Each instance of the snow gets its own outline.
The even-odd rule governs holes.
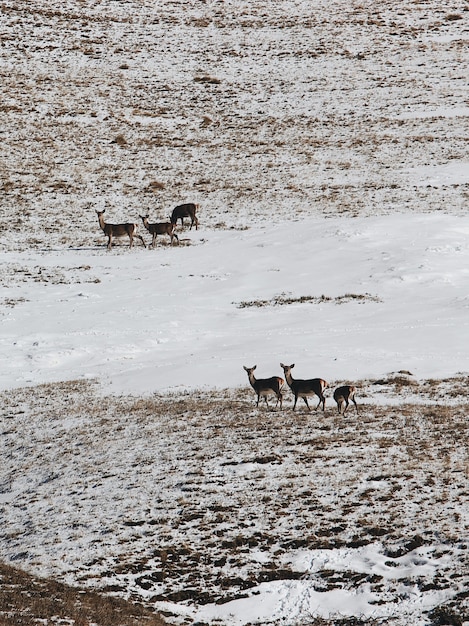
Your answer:
[[[50,271],[59,266],[64,277],[83,267],[88,280],[79,284],[47,284],[25,281],[3,289],[3,294],[20,302],[2,314],[1,358],[9,367],[2,369],[1,384],[4,390],[62,380],[99,379],[102,394],[149,396],[158,393],[247,387],[243,365],[258,365],[258,376],[281,375],[280,361],[295,362],[297,378],[320,375],[328,380],[357,381],[385,376],[391,371],[410,370],[416,378],[445,378],[467,371],[468,302],[469,228],[466,218],[442,215],[400,215],[375,218],[309,219],[278,225],[257,226],[241,232],[203,231],[185,233],[192,245],[166,246],[156,250],[116,248],[109,252],[102,248],[0,254],[4,264],[19,264],[34,276],[38,266]],[[301,620],[305,615],[380,618],[396,614],[395,601],[383,602],[368,588],[318,591],[314,580],[300,580],[271,581],[250,589],[247,597],[190,610],[172,604],[172,615],[187,614],[195,621],[239,626],[282,619]],[[443,560],[430,556],[436,549],[428,546],[391,561],[377,544],[360,549],[321,550],[291,554],[291,569],[309,574],[322,569],[379,575],[383,579],[433,579]],[[406,583],[399,605],[399,615],[420,613],[453,596],[451,591],[412,591]],[[248,480],[257,472],[257,463],[243,463],[227,471],[226,480]],[[360,404],[393,402],[377,390],[360,398]],[[24,487],[12,485],[1,501],[5,504],[21,497]],[[40,483],[55,480],[53,464]],[[273,304],[277,296],[293,298],[290,304]],[[261,300],[268,304],[240,307],[241,303]],[[315,296],[318,301],[295,302],[303,296]],[[75,558],[80,562],[86,554],[83,546]],[[70,546],[66,563],[74,563]],[[70,419],[62,427],[77,428]],[[340,297],[363,294],[364,299]],[[92,506],[82,519],[94,514]]]
[[[265,583],[251,590],[248,598],[232,601],[219,606],[210,605],[199,610],[196,616],[196,620],[222,620],[223,624],[241,626],[249,622],[260,623],[283,619],[286,615],[293,620],[300,619],[308,615],[325,618],[359,616],[363,618],[379,618],[392,616],[396,611],[392,603],[377,603],[378,597],[365,588],[358,592],[339,589],[326,592],[315,592],[314,583],[307,580]],[[444,556],[439,559],[432,558],[432,548],[415,550],[400,558],[394,559],[384,554],[381,544],[371,544],[362,548],[354,549],[337,549],[302,552],[292,555],[291,562],[295,570],[309,573],[323,569],[356,573],[376,574],[383,578],[400,579],[434,575],[438,570],[439,561],[449,560]],[[425,608],[432,607],[448,597],[447,593],[437,592],[423,594],[416,588],[403,587],[400,608],[403,614],[411,614],[417,607],[421,611]]]
[[[105,389],[120,393],[149,394],[180,389],[230,387],[246,383],[242,365],[258,365],[258,375],[279,373],[279,362],[296,362],[299,379],[312,373],[328,380],[359,380],[406,368],[418,378],[444,377],[468,370],[466,349],[461,337],[468,333],[469,271],[469,225],[466,218],[441,214],[419,216],[401,215],[376,218],[308,219],[277,225],[266,225],[239,232],[193,231],[186,236],[193,244],[146,250],[136,245],[130,252],[118,246],[112,253],[103,249],[0,254],[3,264],[19,264],[33,275],[39,266],[52,270],[58,265],[66,276],[76,268],[90,266],[84,283],[44,285],[40,280],[4,287],[2,296],[17,299],[21,304],[3,313],[0,357],[10,366],[2,371],[0,382],[2,389],[61,380],[99,377]],[[317,302],[269,303],[279,296],[329,298]],[[239,306],[261,300],[267,303],[263,306]],[[360,299],[339,300],[346,295],[364,296]]]
[[[3,393],[2,435],[5,462],[0,473],[0,505],[5,521],[0,538],[0,557],[40,573],[118,593],[170,613],[173,623],[246,624],[307,623],[308,617],[401,620],[395,624],[427,625],[425,613],[464,592],[467,539],[467,454],[464,448],[469,310],[469,252],[467,128],[467,6],[459,0],[448,10],[433,1],[395,7],[395,3],[297,2],[175,2],[77,3],[52,1],[50,10],[5,0],[2,63],[6,95],[3,107],[0,285],[0,389]],[[281,363],[294,363],[296,378],[322,377],[330,382],[326,414],[291,413],[289,395],[282,414],[258,411],[243,367],[257,365],[257,377],[282,376]],[[200,204],[200,230],[179,230],[180,246],[158,238],[156,250],[118,240],[109,252],[94,209],[106,208],[106,219],[115,222],[148,213],[158,221],[186,197]],[[331,387],[345,382],[360,385],[360,419],[331,418]],[[396,372],[410,382],[409,389],[390,390],[385,382]],[[314,549],[289,546],[307,534],[321,547]],[[166,598],[189,588],[191,601]],[[453,408],[451,427],[445,430],[446,408]],[[202,397],[208,409],[186,404]],[[413,548],[414,536],[426,538]]]

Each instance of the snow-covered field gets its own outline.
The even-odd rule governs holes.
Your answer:
[[[0,488],[0,558],[31,571],[143,601],[179,624],[266,624],[350,623],[440,624],[468,622],[469,458],[467,450],[469,301],[468,4],[460,0],[443,7],[435,2],[247,2],[4,2],[0,7],[2,97],[1,160],[0,338],[2,409]],[[294,364],[297,378],[324,377],[328,382],[326,412],[307,413],[303,404],[292,413],[292,396],[286,388],[283,412],[258,409],[243,366],[256,365],[259,378],[283,374],[279,362]],[[174,206],[187,200],[200,203],[199,230],[179,230],[180,246],[159,238],[155,250],[121,240],[109,252],[94,210],[105,208],[108,221],[165,220]],[[358,385],[359,415],[338,416],[331,392],[336,385],[349,382]]]

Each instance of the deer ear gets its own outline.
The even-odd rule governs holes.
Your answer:
[[[257,365],[254,365],[252,369],[255,370],[257,367]]]
[[[293,364],[289,367],[292,368],[296,367],[295,366],[295,364]]]

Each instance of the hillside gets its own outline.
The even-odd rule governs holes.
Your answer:
[[[436,2],[342,2],[169,2],[131,1],[90,3],[52,0],[48,3],[6,0],[2,1],[2,112],[1,209],[8,226],[1,239],[4,249],[53,248],[65,246],[89,246],[101,241],[94,209],[106,208],[110,219],[134,219],[148,209],[152,218],[165,218],[172,207],[183,201],[200,202],[203,228],[248,226],[255,222],[274,222],[313,216],[348,216],[430,211],[465,213],[469,179],[467,155],[467,2],[456,0],[444,6]]]
[[[174,625],[436,626],[468,624],[469,487],[467,366],[469,258],[468,1],[348,2],[341,0],[224,1],[4,0],[0,4],[1,143],[0,322],[0,443],[0,618],[11,624],[111,624],[158,623],[157,613]],[[285,385],[282,412],[257,407],[243,367],[257,364],[259,377],[283,375],[280,363],[294,363],[297,378],[326,378],[326,411],[292,410],[292,395]],[[178,227],[179,246],[159,237],[155,250],[117,240],[109,252],[95,213],[103,208],[107,222],[136,222],[147,245],[151,239],[139,216],[149,214],[151,222],[163,220],[182,202],[199,203],[199,230]],[[332,395],[335,386],[356,384],[358,408],[339,416]]]

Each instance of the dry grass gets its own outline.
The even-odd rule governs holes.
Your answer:
[[[7,62],[1,77],[9,100],[1,105],[4,129],[2,140],[8,158],[1,162],[1,210],[9,226],[1,236],[4,249],[86,246],[97,236],[97,225],[84,207],[98,198],[118,211],[124,205],[136,211],[147,202],[150,193],[157,193],[164,212],[188,194],[204,206],[204,228],[219,222],[220,209],[227,210],[226,226],[290,220],[291,216],[374,215],[394,213],[399,206],[411,211],[464,211],[465,184],[416,187],[412,177],[395,176],[400,169],[411,170],[419,163],[444,163],[464,159],[467,152],[464,117],[442,116],[399,119],[400,110],[442,109],[466,100],[465,73],[452,71],[468,61],[462,27],[466,6],[459,0],[445,13],[434,0],[423,11],[417,2],[408,7],[405,18],[397,15],[393,2],[382,2],[378,15],[374,5],[312,7],[304,13],[266,1],[250,3],[243,17],[234,19],[230,6],[175,7],[173,2],[159,2],[157,19],[151,2],[115,3],[105,12],[84,2],[67,4],[52,0],[46,9],[31,6],[31,2],[7,0],[1,4],[6,23],[2,34]],[[63,230],[47,234],[49,212],[62,212],[75,236],[63,241]],[[152,64],[166,48],[174,72]],[[425,37],[442,30],[446,36],[425,43]],[[242,28],[243,40],[233,43],[234,28]],[[30,51],[27,72],[22,62],[25,48]],[[153,181],[163,176],[163,186],[153,187]],[[404,79],[401,67],[413,68]],[[18,214],[29,209],[19,226]]]
[[[109,597],[100,594],[78,589],[50,579],[39,578],[0,562],[0,623],[4,626],[29,626],[40,623],[44,626],[60,624],[69,624],[75,626],[88,626],[92,624],[98,626],[164,626],[168,623],[139,604],[126,602],[122,599]]]
[[[13,476],[22,476],[29,488],[16,496],[14,509],[2,509],[6,521],[0,537],[8,552],[33,569],[41,562],[58,575],[65,571],[83,587],[125,597],[150,607],[161,601],[192,603],[221,602],[240,597],[262,581],[299,577],[299,573],[284,562],[291,550],[353,548],[380,541],[392,559],[420,546],[435,546],[452,557],[434,579],[421,579],[421,588],[462,590],[439,610],[457,616],[467,610],[463,589],[469,584],[462,529],[467,522],[469,456],[461,443],[469,438],[468,407],[464,394],[453,404],[424,402],[428,389],[444,385],[464,391],[463,380],[401,382],[412,375],[401,371],[377,386],[370,381],[358,381],[360,414],[338,415],[329,395],[326,412],[291,411],[291,399],[286,396],[283,411],[256,410],[251,388],[189,392],[169,395],[105,397],[97,395],[97,386],[79,380],[14,391],[1,396],[5,422],[3,435],[12,474],[2,477],[3,490],[7,497]],[[379,596],[385,586],[388,598],[399,591],[379,576],[358,580],[350,572],[314,573],[316,589],[353,588],[367,583]],[[87,546],[86,555],[65,566],[56,554],[75,553],[83,540]],[[249,556],[254,549],[266,556],[263,564]],[[26,522],[32,515],[37,520],[32,537]],[[376,404],[381,397],[393,401],[390,406]],[[51,500],[61,515],[49,515]],[[334,624],[355,623],[333,620]]]
[[[350,293],[333,297],[324,295],[318,296],[305,296],[293,297],[286,294],[282,294],[275,296],[269,300],[262,300],[242,301],[237,304],[237,308],[258,307],[275,306],[310,303],[315,304],[333,303],[334,304],[342,304],[350,302],[380,302],[379,298],[370,294],[355,294]]]

